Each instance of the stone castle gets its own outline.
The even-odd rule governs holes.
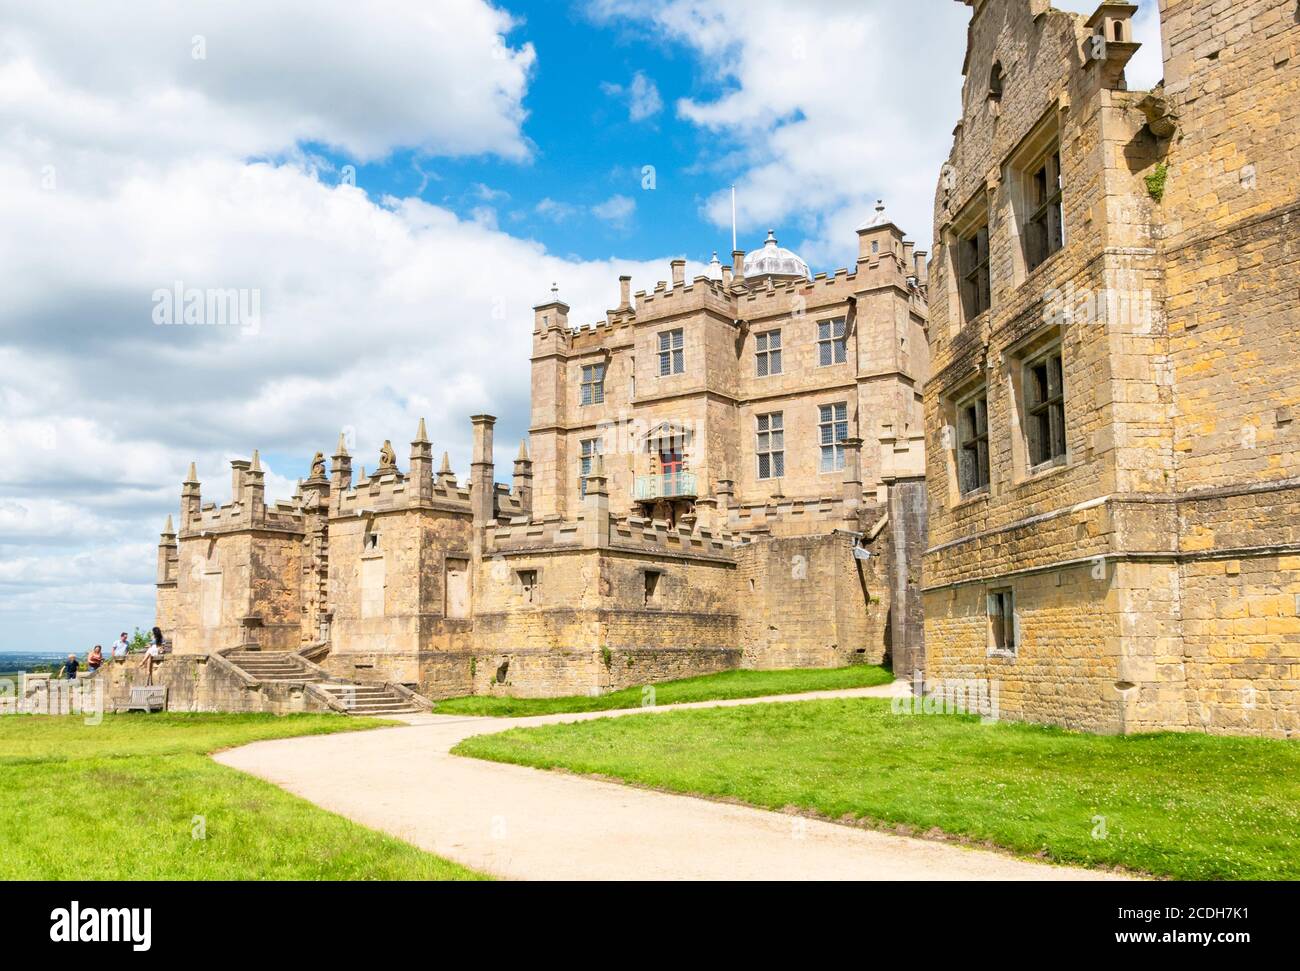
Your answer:
[[[252,652],[299,655],[341,681],[400,685],[429,700],[483,691],[535,696],[578,694],[736,668],[821,667],[880,661],[921,642],[919,592],[903,567],[920,556],[924,461],[921,390],[929,370],[924,260],[880,208],[858,231],[860,256],[853,269],[817,275],[775,240],[687,282],[684,260],[671,265],[671,279],[633,297],[624,277],[620,304],[596,325],[575,327],[555,292],[534,308],[531,445],[521,444],[510,487],[496,483],[492,416],[473,417],[473,459],[467,480],[460,481],[444,457],[439,470],[422,421],[404,469],[386,441],[374,473],[356,478],[343,440],[329,462],[319,454],[292,500],[268,505],[258,456],[232,463],[232,502],[205,505],[194,468],[182,488],[179,529],[169,523],[158,548],[158,620],[178,656],[217,655],[247,670]]]
[[[277,679],[318,678],[301,699],[264,691],[257,704],[282,708],[381,688],[413,703],[474,692],[538,696],[597,692],[719,670],[891,663],[899,676],[998,682],[1002,715],[1109,732],[1180,729],[1284,735],[1300,731],[1300,432],[1292,419],[1300,400],[1288,339],[1297,335],[1300,19],[1294,0],[1161,0],[1166,79],[1153,91],[1128,90],[1134,5],[1105,2],[1091,18],[1055,10],[1047,0],[962,0],[972,8],[961,121],[937,188],[932,262],[879,208],[861,227],[856,265],[817,276],[774,237],[689,281],[681,260],[652,291],[635,293],[624,276],[619,304],[595,325],[574,326],[556,291],[534,308],[531,424],[508,486],[496,483],[492,417],[474,416],[473,464],[464,482],[435,454],[421,421],[404,467],[385,441],[376,472],[355,476],[346,444],[315,460],[292,500],[267,505],[259,459],[233,462],[231,503],[206,505],[193,467],[183,487],[178,530],[169,523],[158,548],[158,619],[176,653],[236,686],[206,695],[233,706]]]

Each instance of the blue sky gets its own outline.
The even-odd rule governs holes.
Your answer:
[[[0,289],[0,650],[85,650],[124,628],[151,625],[156,540],[190,461],[197,462],[207,502],[228,498],[230,461],[260,449],[271,498],[287,498],[315,450],[330,452],[343,429],[359,464],[372,467],[386,438],[402,458],[422,416],[438,451],[467,471],[471,413],[499,415],[497,461],[505,470],[527,428],[530,309],[555,281],[578,323],[595,321],[617,301],[617,275],[632,273],[634,289],[652,289],[676,256],[700,264],[731,249],[728,186],[737,185],[741,247],[757,247],[770,227],[818,271],[847,265],[855,251],[854,228],[883,197],[892,216],[927,250],[934,183],[957,117],[968,8],[951,0],[748,0],[743,5],[692,0],[391,0],[360,11],[352,0],[77,0],[59,5],[0,0]],[[217,327],[174,326],[156,316],[157,295],[182,286],[258,295],[257,321]],[[1149,86],[1160,74],[1154,0],[1144,0],[1136,32],[1148,44],[1129,72],[1135,87]]]

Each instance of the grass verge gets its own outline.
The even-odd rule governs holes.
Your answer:
[[[739,670],[623,689],[599,696],[574,696],[555,698],[524,699],[499,696],[466,696],[438,702],[435,707],[436,713],[505,717],[615,710],[643,707],[643,692],[654,688],[653,705],[659,706],[702,701],[746,698],[782,694],[867,687],[890,683],[894,678],[887,669],[873,665],[855,665],[837,669],[798,669],[767,671]]]
[[[983,724],[974,716],[893,714],[888,700],[854,699],[693,710],[524,729],[470,738],[453,749],[456,754],[549,769],[558,768],[686,793],[733,799],[765,808],[810,810],[834,820],[850,819],[920,832],[933,829],[1060,862],[1094,866],[1114,866],[1183,879],[1300,879],[1300,745],[1293,741],[1170,733],[1134,736],[1097,736],[1026,724]]]
[[[325,715],[108,715],[95,727],[76,717],[7,716],[0,722],[0,879],[75,880],[245,880],[473,879],[476,875],[460,866],[325,811],[270,784],[211,761],[210,752],[259,740],[373,728],[384,722]]]

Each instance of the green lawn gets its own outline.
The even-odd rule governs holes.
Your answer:
[[[457,865],[325,811],[270,784],[212,762],[206,753],[263,739],[373,728],[384,722],[325,715],[140,715],[105,715],[102,725],[88,725],[79,717],[5,716],[0,726],[0,879],[80,880],[305,879],[473,879],[475,875]]]
[[[702,701],[866,687],[890,683],[894,677],[887,669],[872,665],[855,665],[837,669],[798,669],[767,671],[739,670],[654,684],[654,706]],[[597,696],[575,696],[555,698],[523,699],[506,697],[466,696],[438,702],[435,707],[436,713],[507,717],[614,710],[643,707],[643,693],[647,689],[637,686]]]
[[[981,724],[976,716],[892,714],[888,700],[858,699],[692,710],[509,731],[465,740],[454,750],[457,754],[545,768],[560,768],[678,791],[734,799],[772,809],[807,808],[832,819],[852,818],[923,833],[934,829],[1057,861],[1096,866],[1114,865],[1184,879],[1300,879],[1300,745],[1296,741],[1219,737],[1193,733],[1106,737],[1015,723]]]

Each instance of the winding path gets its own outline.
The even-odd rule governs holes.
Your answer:
[[[703,703],[658,708],[508,719],[430,715],[410,716],[405,727],[261,742],[215,754],[216,761],[265,779],[324,808],[485,873],[508,879],[590,880],[985,879],[1075,880],[1116,879],[1112,874],[1032,862],[988,851],[888,834],[757,809],[631,787],[563,774],[451,756],[450,749],[463,738],[521,727],[694,708],[832,698],[889,696],[892,686]]]

